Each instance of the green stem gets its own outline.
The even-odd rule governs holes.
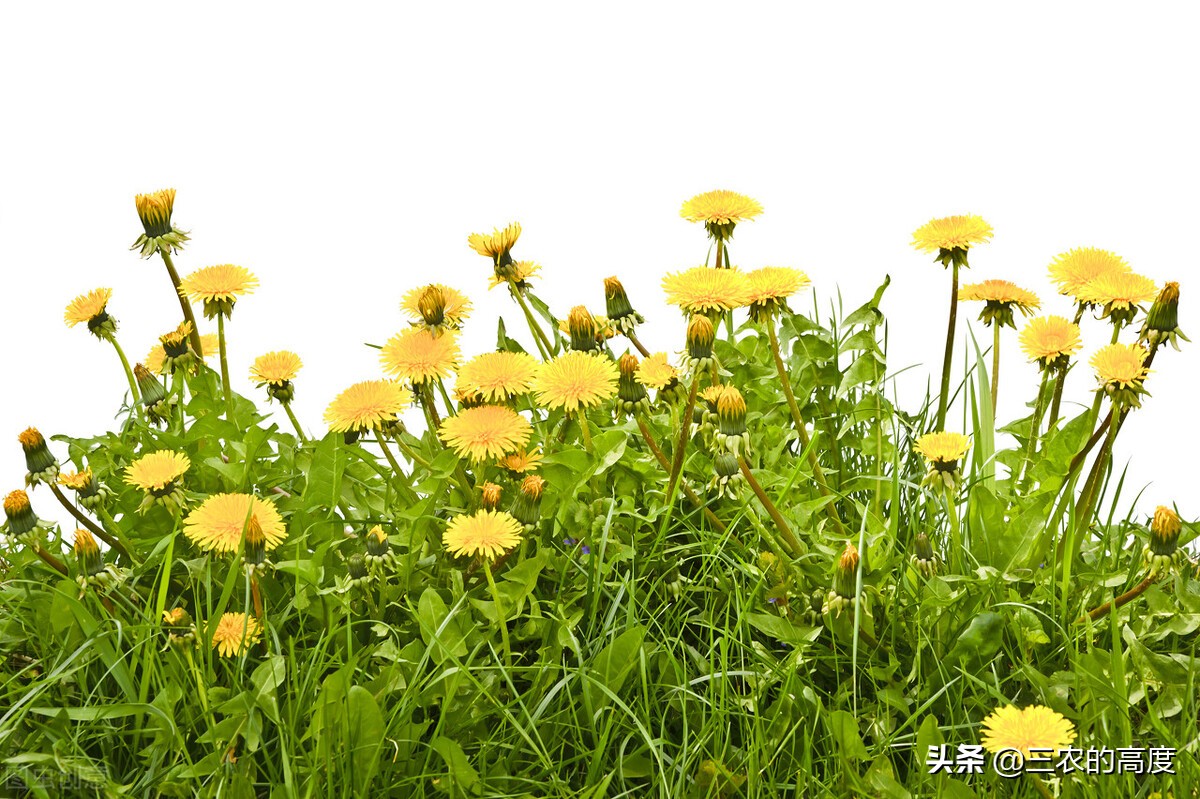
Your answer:
[[[947,487],[944,494],[944,498],[948,520],[949,534],[949,564],[955,569],[956,573],[962,573],[962,551],[961,528],[956,503],[956,499]]]
[[[634,344],[635,348],[646,358],[651,357],[651,354],[638,338],[633,330],[625,334],[629,341]]]
[[[666,474],[670,473],[671,465],[643,419],[639,415],[636,419],[641,434],[647,445]],[[682,483],[681,487],[693,506],[703,511],[706,517],[713,526],[722,533],[727,532],[727,527],[686,483]]]
[[[1047,424],[1046,429],[1048,433],[1054,429],[1059,418],[1061,402],[1064,388],[1068,365],[1064,364],[1055,369],[1055,383],[1050,410],[1050,415]]]
[[[991,387],[991,400],[992,420],[995,421],[999,386],[1000,364],[1000,324],[994,321],[993,324],[993,357]]]
[[[160,248],[159,252],[165,264],[175,290],[175,294],[180,303],[184,319],[191,323],[191,329],[190,338],[193,350],[198,358],[203,358],[203,350],[200,336],[192,308],[188,300],[181,292],[181,280],[168,251]]]
[[[1045,409],[1047,394],[1047,389],[1050,375],[1049,371],[1044,371],[1038,389],[1034,411],[1032,416],[1026,452],[1019,471],[1018,482],[1023,486],[1030,470],[1040,437],[1041,417]]]
[[[688,399],[680,429],[680,433],[673,460],[668,486],[668,513],[674,497],[675,489],[680,477],[685,456],[686,447],[690,437],[691,426],[698,389],[700,372],[696,369],[693,377]]]
[[[753,475],[744,458],[738,457],[739,467],[748,485],[771,517],[792,555],[797,557],[805,553],[805,548],[796,537],[787,522]]]
[[[297,418],[291,408],[289,403],[282,403],[286,413],[297,434],[298,438],[301,442],[307,442],[308,440]]]
[[[947,333],[937,419],[935,431],[943,431],[946,417],[950,378],[950,374],[952,366],[958,299],[959,266],[956,260],[952,265],[952,281]]]
[[[56,484],[48,483],[52,492],[62,506],[84,527],[107,544],[118,553],[132,562],[132,558],[129,551],[118,538],[110,534],[82,513],[69,501]]]
[[[576,412],[577,420],[581,428],[585,450],[590,454],[594,454],[594,449],[588,421],[584,410],[581,406]]]
[[[824,497],[830,497],[831,493],[813,447],[809,446],[810,442],[805,423],[794,395],[789,374],[783,361],[773,318],[769,318],[763,323],[767,329],[771,351],[776,368],[799,439],[803,451],[807,451],[807,458],[820,494]],[[825,504],[826,512],[837,530],[839,536],[846,536],[833,501]]]
[[[395,476],[403,477],[404,473],[382,434],[377,434],[377,441],[384,455],[392,469]]]
[[[440,428],[441,421],[434,404],[434,399],[432,387],[427,381],[420,390],[421,404],[426,416],[430,431],[436,440],[438,440],[438,431]]]
[[[233,422],[234,408],[232,391],[228,367],[226,338],[225,333],[224,314],[217,313],[220,367],[222,384],[226,407],[226,419]]]
[[[128,360],[117,340],[115,335],[111,335],[107,337],[114,348],[119,358],[125,373],[131,392],[133,404],[136,409],[140,404],[140,394],[139,389]]]
[[[419,465],[428,470],[431,468],[429,462],[415,452],[397,435],[393,438],[403,454],[412,462]]]
[[[511,668],[512,664],[511,651],[507,627],[507,623],[503,606],[500,596],[492,571],[492,565],[489,560],[485,565],[485,574],[495,605],[498,624],[500,628],[504,658],[506,667]]]
[[[552,348],[549,342],[529,307],[522,291],[519,290],[514,280],[509,276],[508,281],[511,294],[518,302],[525,316],[529,328],[540,353],[545,361],[549,359]]]
[[[1104,443],[1097,455],[1082,491],[1076,512],[1076,529],[1085,531],[1090,527],[1091,517],[1099,491],[1101,476],[1108,462],[1116,435],[1120,427],[1120,414],[1114,416],[1113,420],[1110,424]],[[1082,541],[1082,535],[1076,537],[1076,550]]]

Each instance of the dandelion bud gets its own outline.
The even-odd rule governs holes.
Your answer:
[[[728,451],[721,451],[713,458],[714,476],[710,483],[710,488],[715,489],[718,495],[730,498],[736,497],[738,483],[743,479],[741,473],[737,456]]]
[[[163,611],[163,624],[170,627],[179,628],[189,627],[192,621],[189,613],[183,607],[177,607],[172,609]]]
[[[164,610],[162,620],[164,628],[166,628],[170,645],[181,648],[195,644],[196,632],[190,616],[186,610],[181,607],[176,607],[169,610]]]
[[[746,403],[740,391],[728,384],[717,399],[717,428],[714,439],[722,446],[738,457],[749,449],[750,443],[749,435],[746,425]]]
[[[28,496],[25,491],[17,489],[8,494],[3,501],[3,507],[6,517],[6,526],[8,534],[14,538],[26,535],[37,528],[39,521],[32,509]]]
[[[836,566],[832,590],[828,593],[823,610],[838,615],[845,609],[853,606],[856,597],[857,575],[860,562],[859,552],[855,546],[848,542]]]
[[[623,286],[616,276],[604,278],[604,284],[606,303],[606,315],[613,324],[621,333],[628,335],[634,332],[636,326],[644,322],[644,317],[634,310]]]
[[[481,505],[484,510],[493,511],[498,510],[502,492],[501,486],[492,482],[486,482],[481,487]]]
[[[381,526],[376,524],[365,535],[367,559],[372,565],[390,561],[393,557],[388,536]]]
[[[593,317],[583,305],[572,308],[568,316],[567,325],[570,336],[570,349],[587,352],[599,350],[597,338],[597,328]]]
[[[713,346],[715,339],[715,329],[711,320],[706,316],[699,314],[695,314],[690,319],[686,335],[688,362],[694,370],[706,370],[711,368],[715,362],[713,356]]]
[[[74,551],[80,571],[79,582],[85,585],[105,572],[104,557],[91,532],[83,528],[75,530]]]
[[[1144,549],[1144,556],[1153,573],[1157,574],[1183,562],[1188,555],[1177,546],[1182,529],[1182,523],[1179,516],[1170,507],[1158,506],[1151,521],[1149,545]]]
[[[112,495],[111,489],[96,480],[94,475],[89,468],[82,471],[73,473],[59,473],[58,478],[58,484],[76,492],[76,497],[80,505],[90,510],[94,510],[104,504]]]
[[[267,565],[266,542],[265,535],[257,516],[252,514],[247,522],[244,539],[245,543],[245,550],[244,563],[247,571],[264,571]]]
[[[1168,282],[1159,294],[1152,306],[1140,333],[1140,337],[1152,351],[1163,343],[1169,343],[1178,351],[1178,339],[1189,340],[1178,328],[1179,283],[1175,282]]]
[[[26,481],[28,485],[36,485],[42,482],[51,483],[58,474],[58,466],[55,458],[48,448],[46,441],[37,429],[30,427],[18,435],[18,440],[24,452],[27,469]]]
[[[357,585],[367,580],[369,575],[368,568],[366,561],[361,553],[353,553],[346,559],[347,573],[351,585]]]
[[[167,393],[161,381],[140,363],[135,365],[134,371],[143,404],[151,421],[155,423],[164,423],[170,418],[172,409],[178,399],[173,396],[168,399]]]
[[[531,531],[537,524],[541,516],[541,508],[542,494],[546,481],[539,476],[530,474],[526,476],[521,482],[518,493],[512,505],[510,512],[513,517],[524,526],[526,532]]]
[[[148,194],[140,194],[135,197],[135,208],[145,231],[130,249],[139,250],[143,258],[147,258],[160,251],[168,253],[178,251],[189,238],[187,234],[172,225],[173,204],[176,193],[174,189],[165,189]]]
[[[617,406],[618,410],[630,415],[649,411],[649,396],[645,387],[637,378],[639,362],[636,356],[628,353],[622,355],[618,362],[620,373],[618,388],[618,397]]]
[[[911,557],[911,562],[916,569],[927,578],[932,578],[936,573],[938,565],[938,560],[928,537],[925,533],[921,533],[916,536],[914,543],[914,553]]]

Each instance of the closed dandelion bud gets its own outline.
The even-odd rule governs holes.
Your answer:
[[[196,639],[195,630],[190,614],[180,606],[172,609],[163,611],[163,625],[168,635],[169,644],[176,647],[181,647],[194,645]]]
[[[381,561],[389,559],[391,555],[390,543],[387,534],[380,525],[376,524],[365,534],[365,543],[368,560],[375,561]]]
[[[728,451],[721,451],[713,459],[714,475],[709,484],[710,488],[716,491],[718,496],[733,498],[737,497],[737,488],[743,478],[740,470],[737,456]]]
[[[369,569],[366,561],[361,553],[352,553],[346,560],[347,574],[350,585],[358,585],[366,581],[369,577]]]
[[[513,517],[524,526],[526,532],[531,531],[539,522],[541,515],[541,504],[543,491],[546,481],[539,476],[530,474],[526,476],[521,482],[518,493],[512,505],[510,512]]]
[[[914,553],[910,559],[914,567],[923,575],[928,578],[932,578],[936,573],[938,565],[938,560],[928,537],[925,533],[921,533],[916,536],[914,543]]]
[[[14,538],[18,538],[38,529],[39,520],[32,509],[28,496],[25,491],[19,489],[9,493],[2,502],[6,518],[5,526],[8,534]]]
[[[266,550],[266,539],[261,525],[256,515],[251,515],[247,524],[244,537],[245,547],[244,566],[249,571],[264,571],[268,564]]]
[[[445,297],[440,287],[436,285],[428,285],[417,300],[417,308],[425,324],[432,329],[440,330],[445,321]]]
[[[498,510],[501,499],[502,490],[501,486],[492,482],[486,482],[481,487],[481,506],[486,510],[493,511]]]
[[[588,352],[599,350],[595,320],[583,305],[572,308],[568,316],[567,325],[570,338],[570,345],[572,350]]]
[[[695,314],[690,319],[686,334],[687,354],[688,361],[692,369],[701,371],[710,369],[714,365],[713,346],[715,339],[715,328],[710,318],[700,314]]]
[[[147,194],[140,194],[135,197],[135,206],[144,231],[130,249],[139,250],[142,258],[148,258],[160,251],[170,253],[180,250],[184,242],[188,241],[188,235],[174,226],[172,222],[173,204],[176,193],[174,189],[166,189]]]
[[[746,424],[746,403],[739,390],[728,384],[717,400],[717,428],[714,439],[723,447],[739,457],[744,453],[749,451],[750,439]]]
[[[853,544],[847,543],[846,547],[839,559],[836,566],[832,589],[827,596],[824,608],[824,612],[832,612],[837,616],[845,609],[853,606],[856,596],[857,576],[860,560],[859,552]]]
[[[135,364],[134,373],[137,382],[143,405],[150,420],[155,423],[164,423],[169,420],[172,414],[172,410],[177,402],[177,398],[173,395],[169,397],[161,381],[141,364]]]
[[[112,576],[111,570],[106,570],[102,553],[91,532],[83,528],[76,530],[74,540],[74,551],[80,572],[77,579],[81,586],[103,584],[109,582]]]
[[[1179,348],[1178,340],[1190,341],[1178,328],[1179,283],[1175,282],[1168,282],[1155,300],[1140,333],[1141,340],[1145,342],[1152,351],[1163,343],[1170,343],[1178,352]]]
[[[50,451],[44,438],[37,429],[30,427],[18,435],[18,440],[24,452],[27,470],[26,482],[30,485],[36,485],[41,482],[52,483],[59,472],[56,460]]]
[[[614,276],[603,279],[604,283],[606,303],[606,315],[617,330],[626,335],[634,332],[636,326],[644,322],[644,317],[633,309],[625,290],[619,279]]]
[[[1187,557],[1186,553],[1177,546],[1182,529],[1182,523],[1179,517],[1170,507],[1158,506],[1151,521],[1149,545],[1144,550],[1145,558],[1153,573],[1157,574],[1183,562]]]
[[[618,362],[620,373],[618,388],[618,397],[617,406],[618,410],[630,415],[647,412],[649,408],[649,396],[645,387],[637,378],[639,362],[635,355],[627,353],[622,355]]]
[[[80,505],[90,510],[94,510],[104,504],[112,495],[111,489],[99,482],[89,468],[79,472],[71,473],[59,473],[58,478],[58,484],[76,492],[76,497]]]

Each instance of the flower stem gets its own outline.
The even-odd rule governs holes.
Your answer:
[[[421,466],[427,470],[431,468],[429,462],[415,452],[409,447],[404,442],[397,434],[394,439],[401,452],[412,462]]]
[[[1061,402],[1067,371],[1067,365],[1065,364],[1055,369],[1055,382],[1049,417],[1046,427],[1047,433],[1054,429],[1059,417]]]
[[[224,320],[224,314],[217,313],[220,366],[223,392],[226,406],[226,416],[227,420],[233,421],[234,409],[233,398],[227,360],[227,350]]]
[[[940,431],[944,430],[948,399],[950,379],[950,374],[952,366],[958,299],[959,265],[955,261],[952,265],[952,280],[947,334],[937,418],[935,430]]]
[[[114,348],[118,356],[123,368],[131,391],[132,399],[135,409],[140,403],[140,393],[128,360],[117,340],[115,335],[111,335],[107,337]]]
[[[1108,462],[1116,435],[1120,427],[1120,420],[1119,415],[1115,415],[1109,426],[1105,441],[1097,455],[1088,477],[1085,482],[1076,511],[1076,528],[1082,530],[1088,530],[1097,497],[1102,474]],[[1081,543],[1083,536],[1078,536],[1076,540]]]
[[[505,614],[499,592],[492,571],[492,565],[489,560],[485,565],[485,574],[495,606],[498,624],[501,632],[502,646],[506,667],[511,668],[512,664],[511,651]]]
[[[32,548],[37,556],[54,569],[64,576],[69,576],[67,568],[62,561],[35,543]]]
[[[594,449],[588,421],[584,409],[581,407],[576,410],[577,420],[581,428],[585,449],[590,454],[594,454]]]
[[[802,449],[808,453],[807,458],[820,494],[824,497],[830,497],[831,493],[822,470],[810,442],[805,423],[794,395],[790,377],[783,362],[773,317],[765,322],[773,358]],[[828,502],[825,506],[826,512],[840,535],[844,537],[845,533],[833,502]]]
[[[181,280],[168,251],[164,249],[158,249],[165,264],[175,290],[175,294],[180,303],[184,319],[191,323],[191,329],[190,338],[192,347],[198,358],[203,358],[203,350],[200,336],[191,305],[187,299],[181,292]]]
[[[991,384],[991,404],[992,418],[994,423],[996,412],[999,386],[1000,364],[1000,346],[1001,342],[1000,327],[999,323],[993,322],[993,358]]]
[[[387,443],[384,437],[381,433],[377,433],[377,441],[384,455],[392,469],[395,476],[403,476],[403,472],[399,464]]]
[[[671,465],[643,419],[639,416],[636,420],[642,436],[646,443],[665,473],[669,474],[671,470]],[[690,486],[684,483],[680,486],[694,507],[702,510],[711,524],[722,533],[727,532],[727,527],[712,510],[708,508]]]
[[[785,542],[792,555],[797,556],[804,554],[805,549],[796,537],[784,518],[777,508],[754,477],[748,465],[743,457],[738,457],[738,463],[741,471],[749,486],[769,514],[782,535]]]
[[[1147,590],[1158,578],[1157,574],[1151,573],[1143,581],[1133,588],[1110,601],[1097,607],[1078,619],[1076,623],[1081,623],[1088,619],[1095,621],[1118,609],[1139,596]]]
[[[633,330],[625,334],[629,340],[642,355],[642,356],[647,358],[651,356],[651,354],[638,338]]]
[[[508,281],[511,294],[518,302],[525,316],[529,328],[537,346],[544,360],[549,360],[551,348],[550,344],[528,305],[523,293],[518,288],[514,280],[509,276]]]
[[[1043,373],[1038,389],[1034,411],[1032,416],[1026,453],[1021,466],[1019,478],[1020,485],[1024,485],[1036,451],[1040,436],[1041,417],[1044,412],[1047,398],[1047,391],[1050,374],[1048,371]]]
[[[435,402],[431,386],[427,381],[420,390],[420,394],[421,404],[426,416],[427,421],[429,425],[429,431],[437,441],[437,432],[440,427],[441,421],[435,406]]]
[[[957,510],[956,499],[947,488],[944,494],[949,530],[949,564],[960,574],[962,570],[962,547],[960,522]]]
[[[129,551],[120,540],[106,531],[79,511],[63,494],[56,484],[48,483],[51,490],[61,505],[84,527],[128,560],[133,561]]]
[[[287,415],[297,434],[298,438],[302,442],[307,442],[308,440],[297,418],[291,408],[289,403],[281,403],[283,406]]]
[[[691,427],[698,390],[700,371],[695,369],[688,398],[680,428],[680,433],[673,460],[669,480],[667,494],[669,508],[674,496],[675,488],[679,480],[685,456],[685,451],[690,437]]]

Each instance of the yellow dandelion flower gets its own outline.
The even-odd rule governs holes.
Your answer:
[[[1068,357],[1078,352],[1082,347],[1079,326],[1060,316],[1049,316],[1032,319],[1022,330],[1019,337],[1020,346],[1031,361],[1037,361],[1047,366],[1063,357]]]
[[[298,355],[289,351],[273,351],[257,357],[250,368],[250,379],[260,386],[267,385],[281,386],[294,379],[302,365],[302,361]]]
[[[484,405],[473,408],[468,408],[442,421],[438,435],[461,456],[477,461],[487,458],[499,458],[524,446],[532,432],[531,424],[526,419],[507,407],[492,405]]]
[[[769,306],[780,303],[811,284],[809,277],[803,272],[794,268],[769,266],[747,272],[745,276],[748,286],[748,305]]]
[[[142,362],[146,369],[153,374],[162,374],[166,363],[166,353],[164,345],[160,343],[151,347]],[[209,359],[219,352],[219,340],[217,334],[202,334],[200,338],[204,359]],[[184,333],[185,339],[188,334]]]
[[[525,353],[515,352],[489,352],[474,357],[458,370],[457,385],[466,393],[477,394],[490,401],[501,402],[527,392],[532,389],[538,363],[536,359]]]
[[[1040,300],[1035,294],[1024,289],[1009,281],[993,279],[974,284],[968,284],[960,287],[958,297],[960,301],[981,301],[1008,304],[1017,307],[1026,312],[1038,308],[1040,304]]]
[[[519,474],[524,474],[535,471],[540,465],[543,456],[539,447],[525,451],[519,451],[505,456],[498,461],[499,465],[509,471]]]
[[[57,480],[58,484],[70,490],[77,491],[88,489],[94,484],[94,475],[90,468],[75,472],[68,473],[64,472],[59,474]]]
[[[1026,759],[1033,757],[1035,750],[1041,750],[1037,756],[1046,757],[1046,750],[1053,750],[1055,754],[1070,747],[1076,736],[1073,724],[1060,714],[1044,706],[1032,706],[1020,709],[1010,705],[995,710],[984,719],[982,725],[982,744],[989,752],[996,753],[1011,749],[1020,750]]]
[[[598,404],[615,396],[619,373],[617,366],[608,357],[577,351],[570,351],[550,361],[540,364],[534,387],[539,403],[550,408],[562,407],[569,411]]]
[[[1153,301],[1158,296],[1158,289],[1153,280],[1130,271],[1121,272],[1114,271],[1103,274],[1086,283],[1076,292],[1075,297],[1079,302],[1102,306],[1108,311],[1117,310],[1132,310],[1139,304]]]
[[[520,542],[521,524],[508,512],[481,510],[471,515],[460,515],[451,519],[443,536],[443,544],[450,553],[456,556],[478,556],[483,559],[492,560],[514,548]]]
[[[191,273],[181,281],[180,293],[193,302],[214,303],[234,303],[239,297],[253,292],[259,285],[257,277],[244,267],[230,264],[221,264],[202,268]]]
[[[956,215],[932,220],[914,231],[912,245],[921,252],[941,254],[945,251],[961,250],[965,251],[975,244],[985,243],[991,240],[994,229],[978,215]]]
[[[678,306],[686,313],[707,313],[713,311],[726,311],[746,305],[750,298],[750,289],[745,274],[735,269],[717,269],[701,266],[682,271],[668,274],[662,279],[662,286],[667,295],[667,302]]]
[[[656,389],[662,389],[680,376],[678,369],[670,364],[666,353],[659,352],[643,359],[639,364],[636,375],[638,380],[645,386]]]
[[[165,625],[172,626],[187,626],[190,622],[190,616],[184,608],[180,607],[176,607],[162,612],[162,620]]]
[[[447,332],[438,336],[426,328],[414,327],[392,336],[380,351],[380,360],[384,370],[388,375],[409,380],[417,385],[433,379],[451,377],[461,355],[455,333]]]
[[[79,324],[88,324],[90,329],[98,320],[101,322],[107,319],[106,307],[112,296],[112,288],[97,288],[85,294],[75,297],[66,307],[64,314],[64,320],[68,327],[74,327]]]
[[[526,288],[533,277],[541,271],[541,265],[531,261],[520,261],[510,264],[506,269],[506,274],[504,275],[494,273],[489,280],[489,290],[498,286],[508,284],[509,275],[520,290]]]
[[[1075,296],[1087,284],[1104,274],[1130,272],[1131,268],[1123,258],[1109,251],[1091,247],[1073,249],[1055,256],[1048,269],[1051,280],[1056,284],[1061,294]]]
[[[155,494],[170,493],[176,482],[190,469],[190,461],[186,454],[170,450],[164,450],[148,454],[133,462],[126,470],[126,482],[148,493]]]
[[[932,464],[945,464],[957,462],[965,456],[970,444],[969,439],[964,435],[958,433],[940,432],[933,432],[923,436],[914,444],[914,449]]]
[[[281,516],[272,502],[249,494],[239,493],[222,493],[210,496],[198,507],[189,514],[184,522],[184,534],[202,550],[222,553],[235,551],[242,540],[244,530],[254,524],[261,530],[264,546],[267,551],[274,549],[286,538],[286,527]]]
[[[681,217],[692,222],[701,222],[707,225],[722,226],[732,226],[739,222],[752,220],[764,211],[761,204],[752,198],[729,190],[714,190],[699,194],[684,202],[680,211]]]
[[[466,296],[454,288],[438,283],[433,283],[410,290],[402,299],[401,308],[414,322],[423,322],[432,326],[446,325],[452,328],[460,327],[472,309],[472,304]]]
[[[161,236],[171,231],[171,219],[176,191],[173,187],[146,194],[139,194],[135,196],[135,207],[138,215],[144,226],[148,236]]]
[[[379,428],[383,423],[396,421],[397,414],[412,403],[412,392],[394,380],[370,380],[353,384],[337,396],[325,411],[324,418],[332,432],[352,432]]]
[[[469,235],[468,243],[472,250],[483,256],[492,257],[498,264],[510,258],[509,254],[519,237],[522,231],[520,224],[515,222],[503,229],[495,228],[491,234],[483,234],[477,233]]]
[[[262,630],[260,623],[253,617],[243,613],[227,612],[222,617],[213,633],[212,646],[221,657],[239,657],[260,641]]]
[[[1101,385],[1115,385],[1121,388],[1138,388],[1150,372],[1144,364],[1149,352],[1139,344],[1123,344],[1117,343],[1103,347],[1094,354],[1089,362],[1095,371]]]
[[[698,395],[700,399],[712,406],[714,410],[722,395],[724,394],[726,386],[723,384],[714,384],[700,390]]]

